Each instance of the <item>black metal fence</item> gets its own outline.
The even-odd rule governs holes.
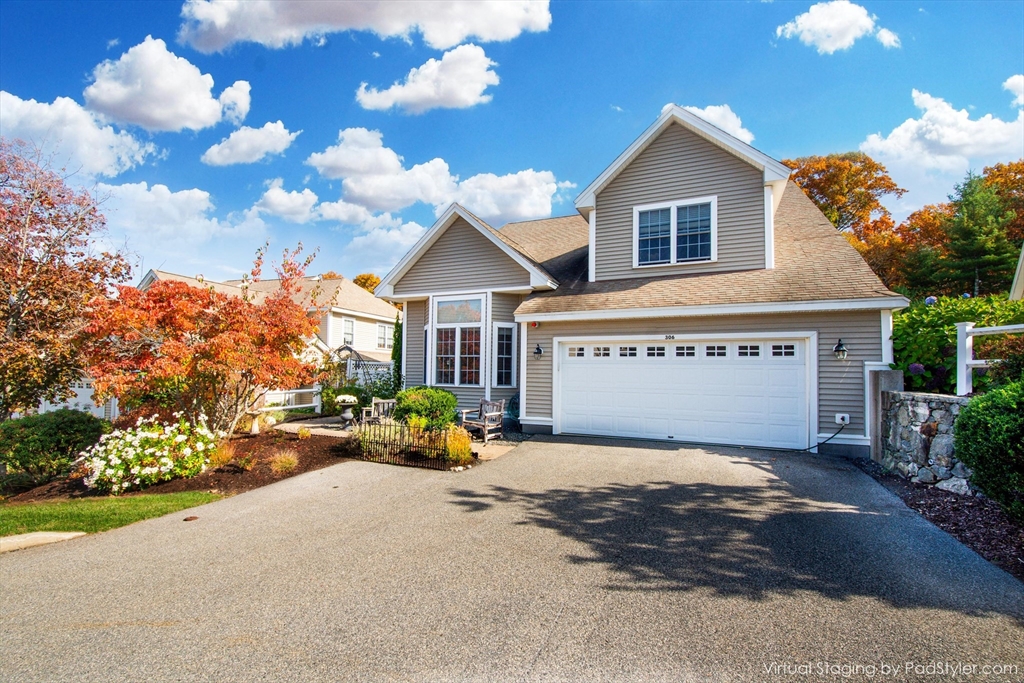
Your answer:
[[[442,470],[448,470],[455,464],[448,457],[447,437],[444,431],[413,430],[403,423],[367,424],[359,428],[358,434],[360,457],[368,461]]]

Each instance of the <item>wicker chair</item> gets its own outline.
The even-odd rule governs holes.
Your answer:
[[[374,397],[371,400],[371,406],[362,408],[361,424],[380,424],[385,418],[390,418],[394,411],[397,403],[396,399],[381,399]]]
[[[494,438],[495,433],[499,438],[503,435],[503,420],[506,400],[490,401],[482,399],[477,409],[468,409],[460,410],[462,426],[468,430],[479,430],[485,447],[489,438]]]

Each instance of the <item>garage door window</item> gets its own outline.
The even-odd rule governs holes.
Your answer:
[[[688,345],[675,346],[675,353],[676,357],[695,357],[695,346]]]
[[[627,347],[619,347],[619,357],[637,357],[637,347],[633,346]]]
[[[611,356],[611,347],[605,346],[595,346],[593,349],[593,357],[602,357],[606,358]]]
[[[705,348],[707,357],[727,357],[727,347],[724,345],[707,345]]]
[[[760,345],[741,345],[738,346],[738,357],[760,357]]]
[[[772,344],[772,357],[795,357],[795,344]]]
[[[585,356],[585,347],[568,347],[568,356],[571,358],[581,358]]]
[[[647,357],[665,357],[665,346],[648,346],[646,350],[647,352]]]

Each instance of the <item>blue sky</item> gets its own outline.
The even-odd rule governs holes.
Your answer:
[[[140,277],[151,266],[221,280],[249,269],[253,251],[268,239],[275,253],[298,242],[321,251],[312,271],[386,272],[450,201],[459,201],[492,223],[572,213],[572,199],[671,102],[700,109],[708,119],[777,159],[862,149],[887,165],[895,180],[911,191],[891,207],[897,219],[925,204],[941,201],[968,169],[1024,157],[1024,3],[802,2],[610,2],[382,3],[244,4],[240,13],[219,1],[45,3],[4,0],[0,10],[0,134],[32,140],[75,173],[70,180],[101,195],[112,242],[127,245],[141,260]]]

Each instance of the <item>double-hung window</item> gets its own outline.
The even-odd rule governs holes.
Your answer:
[[[482,325],[483,298],[463,298],[437,300],[435,311],[435,384],[446,385],[481,385]]]
[[[354,342],[354,320],[346,318],[347,319],[343,319],[343,344],[348,345],[352,345]]]
[[[377,349],[392,349],[393,347],[394,326],[379,323],[377,326]]]
[[[681,200],[660,204],[634,207],[634,267],[642,267],[712,261],[717,261],[717,196]]]
[[[512,323],[494,323],[493,348],[494,348],[493,363],[494,373],[492,387],[515,387],[516,374],[515,370],[516,362],[516,325]]]

